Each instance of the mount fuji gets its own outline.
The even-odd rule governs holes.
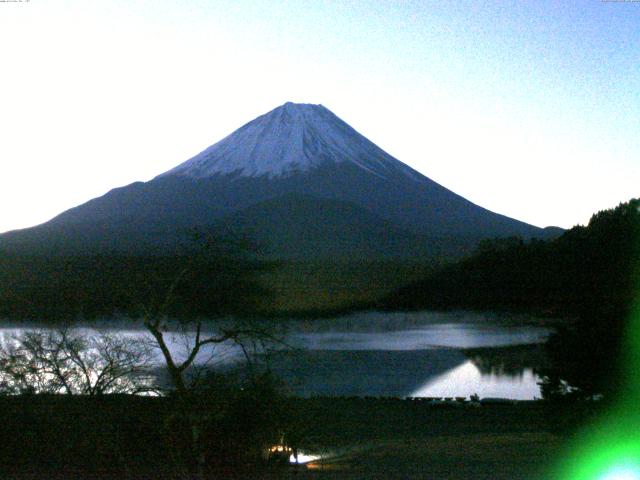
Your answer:
[[[516,236],[528,238],[549,236],[550,232],[490,211],[476,205],[426,177],[388,154],[321,105],[287,103],[248,123],[187,161],[145,183],[139,182],[113,190],[103,196],[62,213],[47,223],[25,230],[10,232],[0,236],[0,249],[7,251],[43,251],[60,253],[92,251],[112,251],[145,252],[175,247],[191,228],[202,228],[254,237],[267,254],[280,258],[369,258],[374,257],[457,256],[468,251],[482,238]]]

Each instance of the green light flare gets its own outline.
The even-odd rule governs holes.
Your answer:
[[[563,464],[554,478],[570,480],[594,480],[615,479],[614,472],[619,471],[634,471],[640,475],[640,440],[638,436],[638,416],[632,419],[624,416],[624,410],[620,415],[616,411],[609,417],[601,421],[592,428],[584,431],[569,449],[572,453],[571,457]]]
[[[640,480],[640,301],[637,301],[625,334],[624,374],[625,384],[621,396],[611,409],[592,425],[587,427],[567,446],[565,458],[551,478],[561,480]]]
[[[637,402],[640,398],[640,303],[640,297],[636,302],[631,320],[629,323],[628,331],[626,337],[624,365],[625,365],[625,378],[627,382],[624,395],[624,402],[636,403],[636,408],[640,410],[640,406]],[[640,288],[636,291],[640,292]]]
[[[611,470],[602,477],[601,476],[601,480],[640,480],[640,468],[634,465],[623,465],[625,466],[616,467]]]

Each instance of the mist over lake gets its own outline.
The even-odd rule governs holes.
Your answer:
[[[285,392],[302,396],[314,396],[467,397],[475,393],[482,397],[501,397],[517,399],[532,399],[541,395],[533,369],[541,362],[540,346],[551,332],[550,327],[538,326],[532,317],[470,312],[416,312],[410,313],[362,312],[331,319],[271,321],[280,333],[283,341],[259,356],[265,367],[282,380]],[[88,333],[98,330],[148,340],[148,333],[137,323],[104,321],[79,324],[72,327]],[[215,366],[227,370],[233,368],[244,358],[239,346],[228,343],[203,352],[200,361],[215,353]],[[179,357],[184,348],[184,338],[177,333],[168,337],[170,347]],[[8,325],[0,329],[1,334],[14,335],[27,329],[46,328],[34,324],[28,326]],[[157,359],[159,367],[163,363],[158,353]]]

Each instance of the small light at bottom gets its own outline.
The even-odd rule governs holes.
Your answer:
[[[321,458],[319,455],[310,455],[300,452],[299,451],[297,459],[293,454],[290,457],[290,463],[305,464],[313,461],[318,460]]]

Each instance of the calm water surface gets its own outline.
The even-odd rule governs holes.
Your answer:
[[[529,319],[465,312],[439,313],[432,312],[404,313],[366,312],[333,319],[286,322],[285,341],[292,349],[278,349],[263,357],[270,369],[285,382],[285,387],[290,393],[303,396],[324,395],[351,396],[439,397],[468,396],[475,393],[482,397],[497,397],[519,399],[532,399],[541,395],[533,369],[541,362],[540,347],[551,331],[547,328],[533,325]],[[231,344],[217,346],[218,363],[228,367],[241,358],[241,352]],[[143,338],[147,337],[144,330],[129,327],[117,330],[120,334]],[[179,355],[184,348],[182,339],[177,336],[171,340],[171,349]],[[0,333],[17,334],[26,327],[0,327]],[[95,327],[87,325],[78,328],[90,331]]]
[[[356,314],[336,319],[291,324],[288,342],[301,350],[290,352],[278,352],[270,358],[273,371],[286,379],[292,393],[307,396],[311,395],[426,397],[480,396],[519,399],[532,399],[541,396],[534,370],[542,362],[541,345],[551,332],[548,328],[534,325],[530,318],[518,318],[468,312],[438,313],[432,312],[406,313],[384,313],[370,312]]]

